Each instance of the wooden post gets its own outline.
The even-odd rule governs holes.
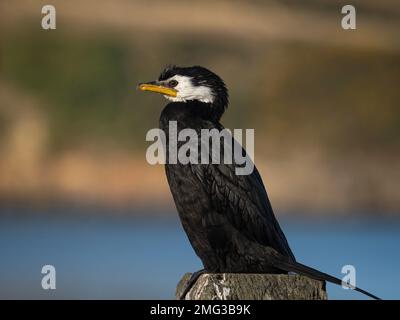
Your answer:
[[[324,281],[318,281],[304,276],[296,275],[268,274],[233,274],[229,273],[211,274],[202,274],[200,277],[185,297],[186,300],[327,300],[327,295]],[[178,299],[183,291],[192,273],[186,273],[177,285],[176,298]]]

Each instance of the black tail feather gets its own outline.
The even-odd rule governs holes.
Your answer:
[[[321,272],[317,270],[297,262],[292,262],[278,261],[276,266],[288,272],[294,272],[303,275],[307,276],[316,280],[327,281],[339,285],[344,285],[348,287],[366,295],[377,300],[381,300],[378,297],[360,288],[349,285],[343,282],[337,278],[325,273]]]

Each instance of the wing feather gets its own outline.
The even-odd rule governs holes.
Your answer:
[[[225,217],[226,221],[250,240],[255,241],[264,246],[272,247],[280,253],[294,261],[295,258],[281,229],[276,219],[265,188],[256,166],[251,174],[247,175],[235,175],[235,160],[232,164],[224,164],[192,165],[192,170],[202,181],[216,211]],[[224,143],[221,143],[221,159],[223,159]],[[242,151],[245,156],[245,151],[242,147]]]

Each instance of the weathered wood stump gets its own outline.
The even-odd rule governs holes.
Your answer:
[[[202,274],[200,277],[185,297],[186,300],[327,300],[327,295],[324,281],[318,281],[304,276],[296,275],[266,274],[231,274],[227,273],[211,274]],[[177,285],[176,294],[176,298],[179,299],[192,273],[186,273]]]

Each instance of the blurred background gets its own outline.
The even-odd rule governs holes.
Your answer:
[[[342,265],[355,265],[358,285],[385,299],[399,299],[400,189],[400,3],[395,0],[355,0],[351,2],[357,9],[357,30],[343,30],[341,8],[348,2],[331,0],[235,1],[128,1],[10,1],[0,0],[0,298],[47,299],[77,298],[172,299],[177,282],[184,273],[201,269],[201,263],[192,250],[181,227],[166,181],[163,166],[150,166],[145,157],[147,131],[158,126],[159,114],[166,103],[161,96],[141,93],[135,90],[137,82],[155,79],[167,64],[206,66],[222,77],[230,90],[231,104],[222,121],[226,128],[255,128],[255,162],[261,172],[276,214],[299,261],[340,277]],[[47,264],[55,265],[57,273],[57,290],[41,289],[41,267]],[[43,30],[41,8],[47,4],[55,5],[57,15],[57,30]],[[328,296],[333,299],[364,299],[360,294],[328,284]]]

